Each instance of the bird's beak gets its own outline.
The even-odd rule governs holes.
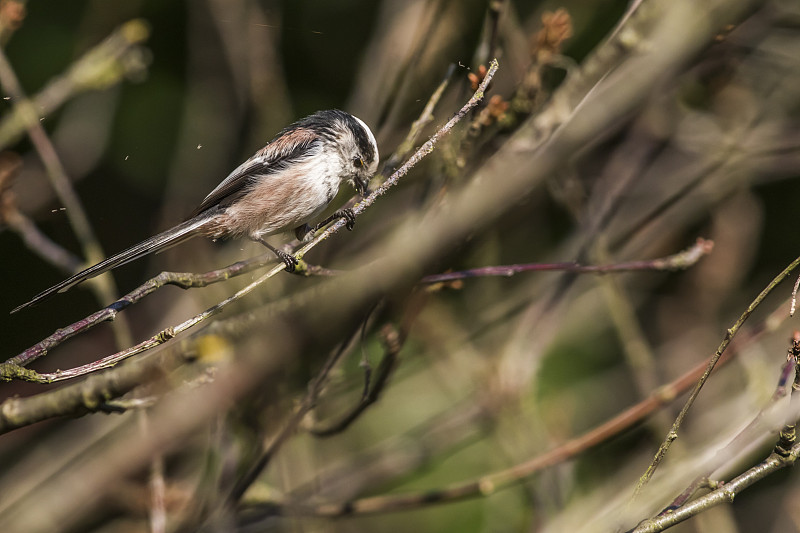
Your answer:
[[[369,179],[367,178],[354,177],[353,182],[354,186],[359,193],[362,197],[366,197],[370,191],[368,189]]]

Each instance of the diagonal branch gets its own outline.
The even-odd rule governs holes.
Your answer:
[[[0,380],[20,379],[42,383],[48,383],[70,379],[113,366],[123,360],[154,348],[224,310],[228,305],[239,300],[257,288],[270,278],[284,270],[284,264],[278,263],[257,279],[227,298],[200,313],[175,326],[168,327],[147,339],[126,349],[89,364],[52,373],[38,373],[24,369],[13,363],[0,364]],[[495,59],[479,88],[464,106],[379,187],[352,209],[355,215],[360,214],[391,188],[421,160],[433,151],[435,144],[453,128],[484,96],[486,88],[499,67]],[[303,255],[320,243],[339,231],[345,224],[344,219],[340,219],[294,253],[298,259],[302,259]]]
[[[734,324],[727,331],[722,341],[708,363],[704,372],[695,386],[685,404],[679,413],[665,439],[662,443],[653,460],[638,482],[634,492],[633,498],[637,497],[650,480],[666,454],[672,442],[678,438],[678,431],[689,410],[693,405],[701,390],[723,354],[735,336],[752,313],[762,302],[800,263],[800,256],[791,263],[767,285],[751,303]]]

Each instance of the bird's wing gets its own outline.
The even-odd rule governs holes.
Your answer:
[[[229,174],[201,203],[188,218],[190,219],[211,208],[217,206],[225,207],[231,204],[247,191],[254,177],[276,173],[284,169],[289,165],[316,153],[321,146],[318,136],[309,129],[297,128],[280,135]]]

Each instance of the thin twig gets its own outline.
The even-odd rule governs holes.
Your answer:
[[[800,455],[800,443],[796,443],[785,455],[774,451],[767,459],[711,492],[676,510],[642,522],[634,529],[632,533],[654,533],[663,531],[700,513],[720,504],[733,502],[735,497],[748,487],[782,469],[794,465]]]
[[[301,402],[296,406],[280,430],[264,448],[259,457],[241,479],[237,481],[227,498],[228,502],[238,502],[246,491],[263,471],[280,448],[295,431],[307,413],[313,409],[328,379],[331,372],[360,330],[360,323],[341,344],[335,351],[331,353],[318,374],[309,384],[308,391]]]
[[[7,94],[12,98],[15,108],[21,113],[26,124],[29,136],[47,170],[47,175],[56,194],[63,205],[71,227],[83,250],[85,258],[92,263],[101,261],[104,254],[80,200],[73,188],[56,150],[39,120],[33,105],[28,99],[4,51],[0,47],[0,83]],[[106,302],[116,298],[116,286],[111,276],[103,276],[91,285],[99,302]],[[131,332],[125,320],[116,323],[113,329],[119,346],[129,345],[131,341]]]
[[[109,368],[130,357],[150,350],[165,343],[179,334],[189,329],[222,311],[225,307],[250,293],[262,283],[285,269],[285,265],[279,263],[259,278],[234,294],[191,318],[173,327],[165,328],[158,333],[143,341],[128,348],[91,363],[65,370],[61,370],[51,373],[37,373],[16,365],[0,364],[0,379],[6,380],[17,379],[42,383],[49,383],[73,379],[101,369]]]
[[[768,421],[767,410],[786,397],[789,391],[789,379],[793,374],[800,348],[800,342],[795,338],[789,351],[790,356],[782,368],[777,385],[769,401],[756,415],[750,423],[731,439],[727,445],[716,452],[714,457],[705,464],[704,472],[696,477],[685,490],[660,512],[658,516],[673,512],[687,503],[700,487],[705,485],[714,471],[731,458],[736,450],[740,450],[749,444],[755,442],[759,435],[763,434],[764,426]]]
[[[166,328],[148,339],[121,351],[89,364],[52,373],[37,373],[23,368],[15,364],[0,364],[0,380],[18,379],[46,383],[70,379],[112,366],[129,357],[145,352],[162,344],[179,334],[223,311],[225,307],[239,300],[254,290],[270,278],[284,270],[284,266],[280,262],[260,277],[232,295],[191,318],[175,326]],[[399,181],[412,168],[432,151],[438,140],[449,132],[484,96],[486,87],[498,69],[498,64],[495,59],[478,89],[460,111],[415,152],[413,156],[397,170],[379,187],[352,209],[355,215],[362,213]],[[294,255],[300,260],[311,249],[340,230],[346,224],[342,218],[331,225],[323,232],[297,250]],[[303,265],[299,265],[299,270],[303,271]]]
[[[114,320],[119,312],[160,288],[167,285],[173,285],[185,289],[196,287],[202,287],[250,272],[275,260],[272,254],[262,254],[262,255],[232,264],[227,267],[199,274],[193,273],[164,272],[146,282],[108,306],[66,327],[58,329],[51,335],[12,358],[8,359],[4,364],[22,366],[26,366],[66,340],[87,330],[103,322]],[[0,372],[0,380],[5,378]]]
[[[579,455],[642,421],[663,406],[667,405],[690,387],[704,371],[706,365],[702,364],[653,392],[648,397],[605,422],[583,434],[561,444],[542,454],[504,470],[445,488],[420,492],[371,497],[346,502],[315,505],[296,504],[292,502],[270,502],[264,505],[272,512],[287,515],[307,515],[330,517],[380,513],[457,501],[470,498],[483,497],[528,478],[546,468],[563,462]],[[727,364],[729,358],[722,361]]]
[[[792,272],[800,263],[800,257],[798,257],[768,284],[746,309],[732,327],[728,329],[723,339],[691,393],[685,404],[676,418],[671,428],[656,454],[653,460],[637,484],[632,499],[637,497],[652,477],[668,450],[672,442],[678,438],[678,430],[700,392],[723,353],[744,323],[770,292]]]
[[[349,427],[368,407],[377,402],[389,381],[390,377],[397,366],[400,351],[403,345],[404,338],[393,328],[385,328],[383,332],[384,344],[384,354],[371,381],[371,388],[368,380],[366,385],[367,389],[358,403],[336,421],[329,423],[323,427],[311,427],[308,432],[317,437],[329,437],[340,433]]]
[[[643,271],[676,271],[688,269],[713,250],[714,241],[698,238],[695,244],[689,248],[671,256],[649,260],[642,260],[616,263],[604,265],[584,265],[576,262],[534,263],[490,266],[451,272],[427,275],[420,279],[420,283],[430,284],[460,280],[479,277],[511,277],[518,273],[558,271],[564,272],[604,274]],[[322,276],[332,276],[341,275],[343,271],[307,264],[303,273],[307,275]]]
[[[713,241],[698,238],[697,242],[691,247],[679,253],[662,258],[618,263],[606,265],[582,265],[575,262],[551,263],[539,263],[492,266],[426,276],[421,279],[422,283],[433,283],[457,280],[475,277],[497,276],[508,277],[521,272],[538,271],[561,271],[581,273],[596,273],[600,274],[652,270],[660,270],[673,271],[686,269],[692,266],[701,258],[711,252],[713,245]]]
[[[390,170],[397,166],[412,150],[418,138],[422,131],[433,119],[433,112],[450,82],[456,70],[456,64],[450,64],[444,79],[430,97],[418,119],[414,121],[406,137],[401,143],[386,163],[385,167]]]
[[[0,148],[5,148],[14,142],[28,129],[30,121],[36,121],[53,113],[69,99],[83,92],[106,89],[118,83],[125,77],[138,76],[146,70],[148,54],[139,46],[149,38],[150,31],[146,22],[141,19],[134,19],[123,24],[105,39],[74,62],[64,74],[51,80],[45,88],[30,98],[29,105],[15,108],[0,120]]]

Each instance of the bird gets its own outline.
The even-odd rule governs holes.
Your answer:
[[[287,126],[262,148],[235,169],[213,189],[184,221],[81,271],[34,296],[31,300],[14,308],[12,314],[114,268],[153,253],[161,251],[199,235],[215,240],[246,237],[267,247],[286,265],[286,271],[293,272],[297,264],[295,257],[269,244],[264,237],[293,230],[300,240],[305,240],[317,229],[336,218],[344,218],[348,229],[352,230],[355,219],[351,209],[340,210],[314,228],[308,224],[322,213],[337,194],[342,183],[347,182],[363,196],[367,196],[369,181],[376,171],[379,159],[378,145],[369,127],[360,119],[344,111],[334,109],[319,111]]]

